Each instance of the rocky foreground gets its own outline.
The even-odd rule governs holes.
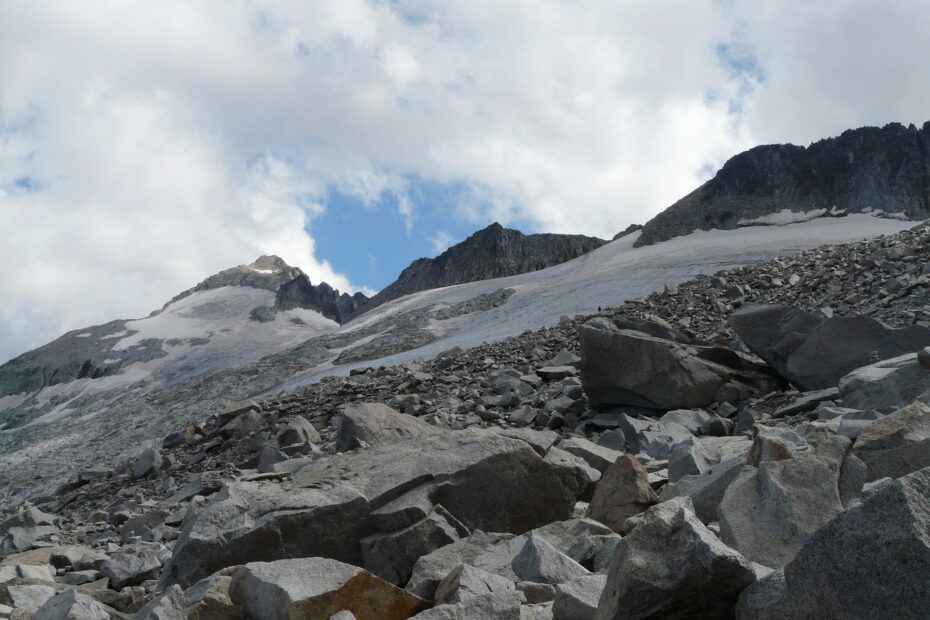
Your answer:
[[[88,468],[53,496],[36,498],[0,519],[0,617],[41,618],[587,619],[640,618],[919,618],[930,614],[930,349],[930,319],[925,306],[930,285],[930,227],[922,226],[891,237],[820,249],[699,279],[592,317],[565,318],[558,326],[401,367],[371,368],[260,402],[242,401],[162,438],[133,463]]]

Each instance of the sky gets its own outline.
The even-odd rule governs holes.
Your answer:
[[[921,2],[840,0],[518,1],[207,0],[113,1],[0,0],[0,362],[82,326],[144,315],[213,272],[272,253],[341,290],[371,293],[388,284],[415,257],[432,256],[495,220],[527,232],[584,233],[608,238],[631,223],[642,223],[709,178],[730,156],[759,143],[808,143],[852,127],[930,120],[930,93],[921,64],[930,54],[930,8]]]

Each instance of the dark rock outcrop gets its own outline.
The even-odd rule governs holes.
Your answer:
[[[387,302],[415,292],[458,284],[503,277],[544,269],[578,257],[602,246],[606,241],[598,238],[579,235],[547,234],[526,235],[516,230],[506,228],[495,222],[448,249],[436,258],[421,258],[416,260],[401,273],[398,279],[369,300],[358,313],[364,312]]]
[[[305,308],[319,311],[322,315],[339,323],[343,323],[356,314],[364,305],[368,298],[362,293],[349,294],[340,292],[324,282],[314,286],[307,276],[302,273],[293,279],[283,284],[277,289],[275,308],[279,310],[287,310],[297,308]]]
[[[921,128],[892,123],[882,127],[866,127],[846,131],[838,137],[818,141],[807,147],[786,144],[759,146],[739,154],[727,161],[713,178],[646,223],[636,246],[649,245],[699,230],[732,229],[745,225],[765,224],[765,220],[751,221],[786,210],[796,214],[807,213],[810,218],[828,214],[878,212],[914,220],[930,217],[930,120]]]

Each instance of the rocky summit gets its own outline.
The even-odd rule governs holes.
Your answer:
[[[12,618],[215,618],[427,619],[814,618],[924,617],[930,606],[930,356],[926,297],[930,292],[930,224],[856,243],[827,246],[694,279],[629,303],[494,342],[401,365],[364,367],[292,391],[205,410],[200,421],[173,429],[133,459],[86,467],[51,494],[7,505],[0,524],[0,612]]]
[[[929,120],[920,128],[893,123],[881,128],[867,127],[847,131],[837,137],[819,141],[805,147],[787,144],[759,146],[739,154],[727,161],[714,177],[645,224],[637,245],[648,245],[698,230],[731,229],[746,226],[778,225],[820,217],[834,217],[851,213],[874,213],[902,219],[921,220],[930,217],[930,124]]]
[[[403,270],[397,279],[364,304],[364,310],[369,310],[381,304],[415,292],[458,284],[508,276],[544,269],[574,259],[605,244],[606,240],[580,235],[552,234],[548,233],[525,235],[519,231],[506,228],[495,222],[448,249],[435,258],[423,258],[416,260]]]
[[[147,318],[81,329],[0,367],[0,619],[77,619],[564,620],[662,618],[925,618],[930,603],[930,224],[833,211],[835,219],[699,233],[648,247],[634,247],[648,232],[632,230],[613,241],[515,238],[497,225],[408,274],[411,288],[500,275],[393,300],[343,323],[367,302],[316,284],[275,256],[221,272],[178,296]],[[924,139],[922,129],[881,129],[886,154]],[[501,263],[468,267],[472,250],[505,241]],[[797,156],[830,158],[851,139],[845,136]],[[845,161],[869,161],[868,130]],[[909,171],[907,157],[894,170]]]

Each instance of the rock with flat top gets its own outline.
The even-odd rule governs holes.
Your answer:
[[[229,589],[231,601],[242,609],[246,617],[274,620],[289,620],[295,618],[327,618],[343,610],[349,611],[359,618],[378,618],[384,620],[404,620],[429,606],[425,601],[380,579],[360,568],[327,558],[302,558],[295,559],[250,563],[235,571]]]

